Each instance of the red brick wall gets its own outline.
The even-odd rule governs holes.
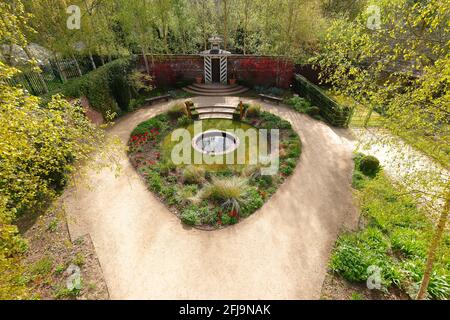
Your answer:
[[[147,58],[151,71],[154,77],[155,84],[158,86],[169,86],[173,87],[177,85],[177,83],[184,82],[193,82],[196,76],[203,74],[203,58],[197,55],[164,55],[152,56],[148,55]],[[145,65],[141,55],[140,57],[140,66],[141,70],[145,71]]]
[[[256,86],[288,88],[293,81],[294,73],[294,65],[291,61],[282,59],[277,57],[257,56],[249,56],[237,55],[229,58],[228,67],[229,75],[234,67],[238,81],[249,86]]]
[[[294,71],[294,67],[293,63],[277,57],[255,56],[231,55],[228,59],[228,77],[234,71],[236,77],[239,82],[249,87],[258,86],[288,88],[293,81]],[[148,55],[147,57],[155,82],[156,86],[175,86],[184,82],[193,82],[198,75],[203,76],[203,57],[196,55],[166,55],[152,56]],[[141,70],[145,70],[144,62],[141,55],[140,60],[140,66]]]

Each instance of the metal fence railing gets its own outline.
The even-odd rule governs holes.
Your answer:
[[[22,71],[11,78],[6,80],[11,86],[18,86],[37,96],[43,95],[54,92],[61,88],[65,82],[71,79],[79,77],[93,70],[93,66],[90,58],[81,58],[73,56],[68,58],[54,58],[48,61],[46,64],[40,65],[40,72],[28,68],[20,70]]]

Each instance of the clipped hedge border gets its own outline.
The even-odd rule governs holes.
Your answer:
[[[342,106],[328,96],[318,87],[309,81],[304,77],[296,73],[294,84],[294,91],[311,101],[312,104],[316,106],[320,109],[320,115],[329,123],[334,126],[341,127],[348,127],[349,122],[351,118],[352,113],[352,109],[346,106]]]
[[[63,94],[68,97],[78,98],[85,95],[94,109],[100,112],[105,117],[108,112],[113,113],[122,114],[128,110],[132,94],[127,79],[128,75],[136,64],[134,56],[129,58],[121,58],[108,63],[78,78],[70,80],[63,86]]]

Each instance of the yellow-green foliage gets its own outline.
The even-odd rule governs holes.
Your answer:
[[[13,225],[15,216],[32,210],[34,214],[39,213],[50,200],[65,186],[68,175],[75,169],[75,161],[87,160],[98,147],[105,145],[106,137],[104,131],[91,124],[84,114],[80,106],[72,105],[59,96],[54,96],[47,105],[41,107],[39,98],[27,95],[22,89],[9,86],[5,80],[17,71],[6,66],[0,62],[0,99],[2,103],[0,111],[0,227],[0,253],[2,281],[2,288],[14,279],[14,266],[8,271],[12,263],[17,264],[17,256],[26,250],[26,245],[17,233],[17,227]],[[10,283],[11,291],[15,290],[14,284]]]
[[[30,293],[24,283],[20,281],[21,276],[23,269],[19,258],[7,258],[0,253],[0,300],[9,300],[26,299],[30,297]]]
[[[355,19],[336,19],[328,29],[318,62],[324,71],[323,75],[334,87],[336,94],[352,98],[358,103],[371,109],[373,107],[386,117],[382,124],[446,166],[450,163],[450,154],[449,150],[450,132],[448,124],[450,93],[450,44],[448,36],[450,29],[448,22],[450,17],[450,2],[439,0],[421,1],[385,0],[376,2],[381,9],[381,28],[375,32],[368,32],[367,23],[370,14],[364,10],[362,14]]]
[[[261,108],[259,104],[251,104],[248,108],[246,113],[247,117],[253,118],[259,116],[260,112],[261,112]]]
[[[0,61],[0,262],[0,299],[18,299],[27,297],[26,287],[20,280],[21,268],[20,257],[27,247],[14,224],[15,217],[28,211],[38,215],[45,206],[65,185],[68,174],[74,170],[76,161],[87,160],[93,152],[106,143],[105,132],[91,124],[80,106],[72,105],[60,96],[53,96],[48,103],[44,103],[38,98],[30,95],[20,88],[12,86],[6,81],[20,71],[8,66]],[[0,15],[6,19],[0,19],[0,43],[14,43],[23,47],[27,45],[23,32],[27,27],[28,15],[24,13],[24,8],[20,1],[15,1],[13,6],[4,2],[0,3]],[[109,152],[105,151],[98,154],[100,160]],[[109,164],[115,159],[110,157]]]
[[[13,213],[11,210],[7,210],[6,205],[6,199],[0,196],[0,300],[11,299],[22,299],[28,297],[28,292],[26,286],[22,283],[19,280],[22,273],[22,269],[20,261],[17,257],[27,248],[26,244],[20,237],[16,226],[12,225]]]
[[[43,199],[53,196],[56,190],[60,188],[65,184],[66,174],[71,172],[74,167],[74,160],[84,160],[96,147],[99,139],[103,138],[103,133],[92,125],[85,117],[81,107],[71,105],[59,96],[54,96],[46,107],[40,107],[38,98],[31,96],[26,96],[21,89],[10,87],[0,81],[0,98],[2,105],[0,112],[0,172],[0,193],[6,197],[8,208],[15,208],[19,213],[29,208],[36,209],[36,206],[42,204]]]
[[[72,105],[59,96],[54,96],[47,105],[41,106],[39,98],[26,94],[22,89],[8,85],[5,80],[15,74],[17,70],[8,67],[0,62],[0,175],[0,297],[13,298],[23,298],[25,288],[16,281],[20,265],[18,258],[26,249],[26,245],[17,233],[17,228],[13,223],[16,216],[32,210],[36,214],[57,194],[66,183],[67,175],[75,169],[75,161],[87,160],[95,149],[103,145],[106,140],[104,131],[92,125],[85,116],[80,106]]]

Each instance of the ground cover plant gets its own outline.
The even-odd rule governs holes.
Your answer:
[[[305,113],[318,120],[324,120],[320,114],[320,109],[316,106],[312,105],[312,103],[308,100],[302,97],[298,96],[294,96],[294,97],[289,98],[284,101],[287,105],[296,111],[300,113]]]
[[[168,111],[141,123],[132,131],[129,143],[129,157],[133,165],[144,178],[150,190],[157,194],[162,201],[186,224],[206,229],[214,229],[236,223],[241,219],[247,217],[263,205],[277,189],[280,184],[294,171],[301,152],[301,143],[299,137],[291,127],[290,123],[270,113],[261,111],[259,105],[245,105],[246,115],[242,121],[223,119],[211,119],[201,120],[203,132],[210,129],[226,130],[231,129],[280,129],[280,142],[279,151],[280,161],[278,173],[274,175],[261,175],[261,164],[248,164],[249,152],[256,152],[248,147],[249,141],[242,141],[246,146],[245,164],[201,164],[175,165],[171,159],[171,152],[177,141],[171,141],[171,132],[178,128],[184,128],[193,133],[194,122],[185,114],[183,105],[174,104]],[[193,150],[193,154],[198,151]]]
[[[371,274],[370,267],[375,266],[381,268],[381,283],[386,291],[389,287],[395,286],[406,292],[413,299],[416,295],[422,278],[428,247],[433,235],[433,225],[424,212],[419,208],[411,197],[401,187],[394,185],[379,167],[378,161],[375,157],[358,154],[355,158],[355,167],[352,184],[360,201],[362,215],[365,222],[365,227],[357,232],[342,234],[338,240],[332,255],[330,265],[332,270],[348,280],[354,282],[365,282]],[[428,298],[439,299],[448,299],[450,295],[450,236],[446,234],[437,253],[435,265],[428,289]]]

